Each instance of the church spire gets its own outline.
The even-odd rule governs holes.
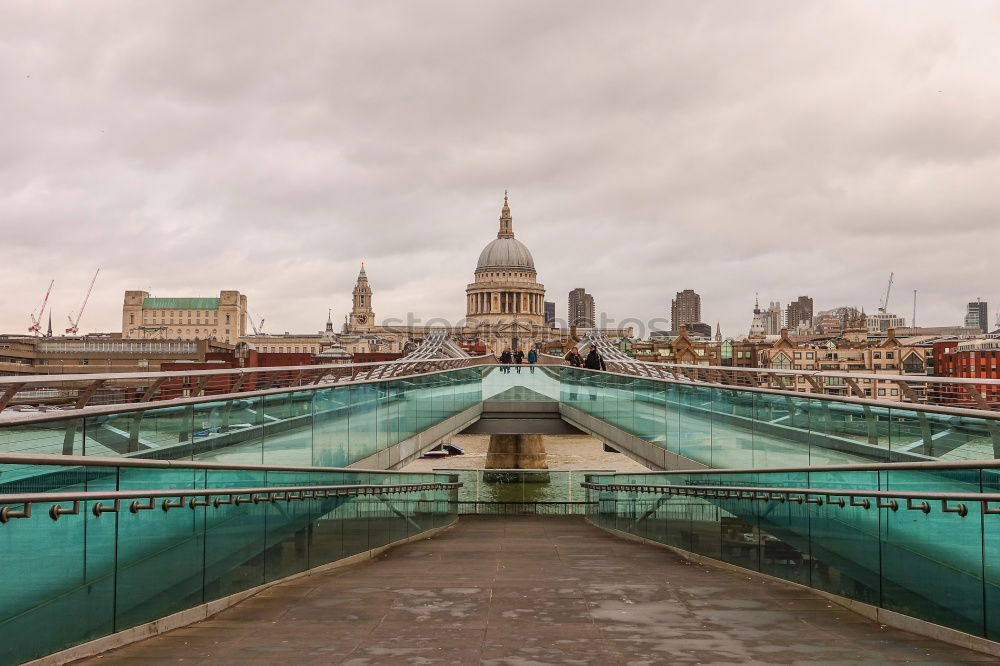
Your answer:
[[[501,213],[500,224],[500,228],[498,234],[498,238],[513,238],[514,236],[512,229],[512,220],[510,211],[507,192],[505,189],[504,202]]]
[[[753,312],[753,317],[748,338],[751,341],[758,341],[763,340],[766,336],[766,328],[764,324],[762,313],[759,306],[759,296],[755,293],[755,304]]]

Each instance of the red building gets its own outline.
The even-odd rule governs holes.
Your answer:
[[[995,380],[1000,379],[1000,340],[988,339],[978,339],[974,340],[955,340],[935,343],[933,347],[934,369],[934,376],[956,378],[990,379]],[[984,399],[991,404],[1000,402],[1000,386],[993,384],[976,385]],[[956,396],[951,402],[966,402]],[[977,402],[970,395],[968,401],[971,405]]]
[[[263,353],[250,349],[244,362],[241,366],[235,352],[206,354],[205,361],[180,361],[161,364],[162,372],[178,372],[208,370],[221,370],[237,368],[268,368],[317,365],[316,356],[310,353]],[[156,396],[155,400],[164,400],[192,395],[192,389],[197,390],[198,394],[215,394],[228,392],[236,378],[230,373],[206,378],[187,376],[171,378],[164,382]],[[240,391],[249,391],[267,388],[269,383],[268,377],[262,374],[252,373],[247,376],[239,386]],[[204,381],[204,386],[199,386],[200,381]]]

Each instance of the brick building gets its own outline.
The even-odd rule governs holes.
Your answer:
[[[992,339],[977,339],[973,340],[958,340],[938,342],[933,345],[934,376],[954,378],[1000,379],[1000,340]],[[983,385],[978,387],[983,398],[989,403],[994,404],[1000,401],[1000,387],[992,385]],[[963,397],[953,396],[952,401],[964,402]],[[970,405],[973,406],[973,397],[969,396]]]
[[[699,295],[691,289],[687,289],[676,293],[675,298],[671,302],[671,329],[673,333],[678,334],[682,327],[702,321],[701,300]]]

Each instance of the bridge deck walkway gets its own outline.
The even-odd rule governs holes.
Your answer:
[[[805,590],[755,576],[693,564],[663,549],[618,539],[575,517],[504,517],[468,516],[438,536],[392,549],[374,561],[277,585],[208,620],[102,655],[86,664],[274,664],[278,663],[363,665],[388,664],[596,664],[727,663],[962,663],[991,661],[991,657],[874,624]]]

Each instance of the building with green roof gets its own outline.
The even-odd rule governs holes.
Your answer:
[[[222,290],[218,297],[155,297],[144,291],[126,291],[123,306],[122,333],[125,338],[146,338],[180,340],[214,340],[236,345],[239,338],[247,334],[247,297],[236,290]]]

